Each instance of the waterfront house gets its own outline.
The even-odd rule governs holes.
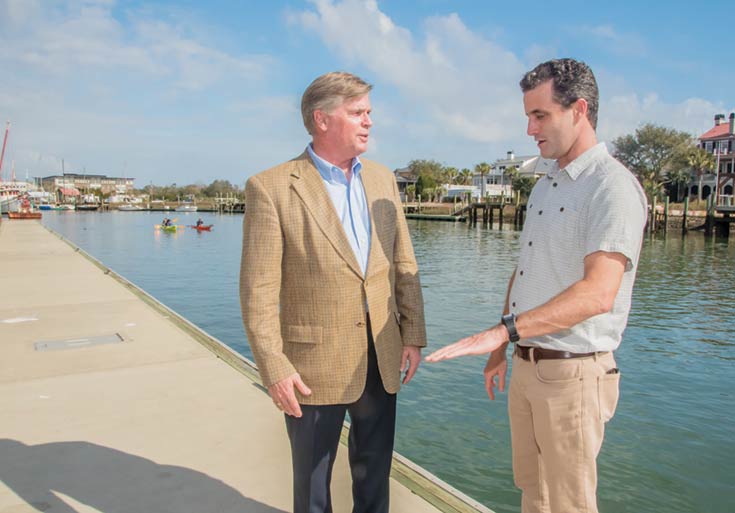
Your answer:
[[[705,198],[716,191],[718,196],[716,204],[721,205],[733,205],[733,188],[735,181],[735,113],[730,113],[728,121],[723,114],[715,114],[714,119],[714,127],[700,136],[698,146],[714,156],[716,162],[714,172],[695,177],[689,191],[690,195]]]
[[[508,172],[514,168],[518,170],[520,176],[528,176],[536,178],[543,176],[548,172],[553,161],[543,158],[539,155],[523,156],[516,156],[512,150],[507,152],[506,157],[495,160],[491,165],[491,172],[482,176],[479,172],[473,175],[472,183],[478,190],[482,190],[484,185],[485,194],[491,196],[498,196],[511,197],[512,190],[511,185],[511,178]]]
[[[406,190],[408,186],[416,184],[418,177],[414,176],[410,169],[407,167],[403,168],[397,169],[392,173],[394,173],[400,195],[401,201],[406,201]]]

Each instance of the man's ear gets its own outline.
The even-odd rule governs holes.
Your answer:
[[[578,98],[574,103],[572,107],[574,111],[575,117],[575,121],[580,121],[587,118],[588,106],[588,102],[582,98]]]
[[[327,131],[328,125],[328,115],[321,110],[315,110],[313,113],[314,125],[318,131],[323,132]]]

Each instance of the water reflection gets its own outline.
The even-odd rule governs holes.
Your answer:
[[[733,411],[735,372],[735,309],[733,302],[735,243],[707,240],[698,232],[683,236],[649,238],[644,242],[630,320],[617,359],[622,370],[621,401],[616,416],[609,425],[600,461],[600,510],[609,513],[650,511],[685,512],[693,511],[730,512],[735,464],[731,441],[735,438]],[[241,323],[237,290],[242,217],[201,214],[206,224],[217,224],[217,230],[200,238],[189,232],[155,239],[152,228],[160,216],[143,213],[51,215],[43,220],[117,271],[235,349],[250,357]],[[400,393],[396,449],[459,489],[501,513],[519,512],[519,495],[513,486],[507,413],[507,393],[489,402],[483,388],[483,358],[469,358],[440,365],[422,365],[413,382]],[[409,221],[422,277],[430,350],[497,323],[518,252],[518,233],[508,230],[500,232],[461,224]]]

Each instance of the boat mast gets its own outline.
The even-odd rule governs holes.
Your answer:
[[[0,182],[2,182],[2,165],[4,157],[8,135],[9,130],[10,126],[10,121],[7,121],[6,125],[6,129],[3,142],[2,151],[0,154]]]

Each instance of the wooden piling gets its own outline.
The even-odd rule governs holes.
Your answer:
[[[656,215],[657,209],[657,199],[654,195],[651,213],[651,218],[650,225],[651,229],[650,231],[652,234],[656,232],[657,228],[656,224],[657,225],[656,221],[657,221]]]
[[[689,196],[687,195],[684,200],[684,206],[682,224],[682,234],[686,234],[688,231],[687,222],[689,206]]]
[[[712,198],[711,194],[707,199],[706,214],[705,224],[704,228],[704,232],[705,236],[710,237],[713,235],[714,214],[714,210]]]

